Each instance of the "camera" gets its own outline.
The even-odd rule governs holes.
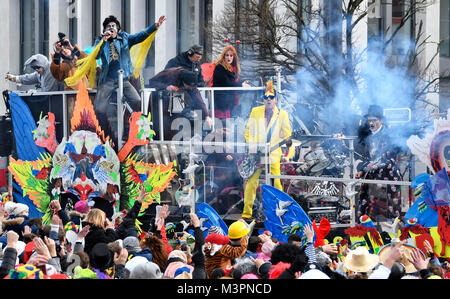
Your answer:
[[[66,36],[64,33],[59,32],[58,34],[59,40],[61,44],[61,46],[68,46],[69,44],[69,42],[64,40]]]

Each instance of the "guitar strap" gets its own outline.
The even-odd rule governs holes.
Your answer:
[[[267,143],[270,143],[271,137],[273,133],[273,131],[277,124],[279,117],[280,113],[279,111],[276,119],[272,126],[269,130],[269,131],[267,135],[267,140],[266,138]]]

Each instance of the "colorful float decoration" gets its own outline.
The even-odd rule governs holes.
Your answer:
[[[261,187],[262,192],[264,212],[266,219],[264,223],[265,228],[272,233],[272,237],[281,242],[287,242],[288,237],[293,234],[299,235],[302,239],[302,243],[306,246],[306,237],[303,231],[303,227],[307,224],[313,227],[312,223],[308,216],[298,203],[285,193],[276,188],[269,185],[264,185]],[[315,233],[314,242],[316,241],[317,236]]]
[[[71,121],[71,137],[65,138],[58,144],[55,136],[54,115],[50,113],[38,121],[38,127],[32,131],[34,140],[38,146],[46,149],[46,153],[39,153],[39,158],[33,161],[11,159],[9,168],[15,180],[23,190],[23,195],[29,197],[32,205],[43,214],[44,225],[50,223],[53,212],[49,207],[50,200],[59,199],[64,207],[73,207],[77,201],[83,200],[93,207],[106,207],[116,215],[123,215],[123,211],[131,208],[138,197],[140,189],[144,186],[147,191],[141,209],[142,214],[154,201],[160,202],[160,193],[164,191],[175,175],[172,163],[167,165],[151,164],[145,163],[133,153],[133,149],[137,146],[148,144],[155,133],[151,129],[151,118],[135,111],[130,118],[130,125],[129,138],[118,154],[113,150],[109,137],[105,135],[98,123],[91,100],[84,85],[80,83],[74,110],[74,115]],[[107,212],[107,216],[111,219],[113,215]]]
[[[377,254],[379,250],[384,244],[380,234],[373,223],[372,219],[367,215],[362,215],[360,218],[360,223],[353,227],[348,228],[344,230],[345,234],[349,235],[353,250],[357,246],[365,246],[372,254]]]
[[[429,232],[421,231],[409,232],[409,236],[414,239],[416,246],[420,249],[424,249],[423,244],[425,240],[429,241],[437,255],[443,257],[450,257],[450,187],[448,175],[450,174],[450,120],[446,119],[439,119],[434,121],[434,130],[426,134],[422,139],[417,136],[412,136],[408,139],[407,144],[414,155],[431,170],[433,175],[426,179],[426,174],[422,174],[423,178],[421,182],[415,186],[417,199],[405,216],[404,222],[406,227],[414,225],[418,228],[423,227],[429,229]]]

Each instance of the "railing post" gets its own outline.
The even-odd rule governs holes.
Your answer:
[[[68,116],[67,101],[67,97],[66,93],[63,93],[62,96],[63,104],[62,102],[63,110],[63,137],[67,139],[68,135]]]
[[[123,132],[123,102],[123,80],[124,72],[123,70],[119,70],[119,78],[117,96],[117,114],[118,134],[118,149],[120,150],[123,146],[122,136]]]
[[[159,120],[160,138],[161,141],[164,141],[164,129],[163,112],[163,99],[162,92],[160,92],[159,91],[158,96]]]

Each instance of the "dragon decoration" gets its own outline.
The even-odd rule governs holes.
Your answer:
[[[23,190],[23,196],[28,196],[32,203],[39,212],[43,213],[42,219],[44,224],[50,224],[54,211],[48,206],[53,199],[59,199],[63,207],[73,207],[78,200],[87,201],[89,206],[94,207],[96,202],[100,200],[110,205],[113,215],[107,215],[113,220],[118,217],[123,217],[132,206],[139,195],[142,185],[146,190],[146,197],[142,200],[141,216],[154,201],[160,203],[160,193],[164,191],[172,179],[176,174],[173,168],[173,162],[166,165],[144,163],[133,151],[134,147],[147,145],[155,134],[151,127],[151,115],[145,116],[139,112],[134,112],[129,119],[130,127],[128,140],[118,154],[113,150],[110,139],[99,126],[89,94],[85,86],[80,82],[73,114],[71,121],[71,134],[69,138],[64,137],[61,142],[57,143],[55,132],[55,116],[50,112],[37,122],[38,126],[33,132],[34,141],[38,146],[46,149],[36,161],[27,161],[11,159],[9,169],[15,180]],[[136,220],[136,226],[140,232],[140,222]]]

